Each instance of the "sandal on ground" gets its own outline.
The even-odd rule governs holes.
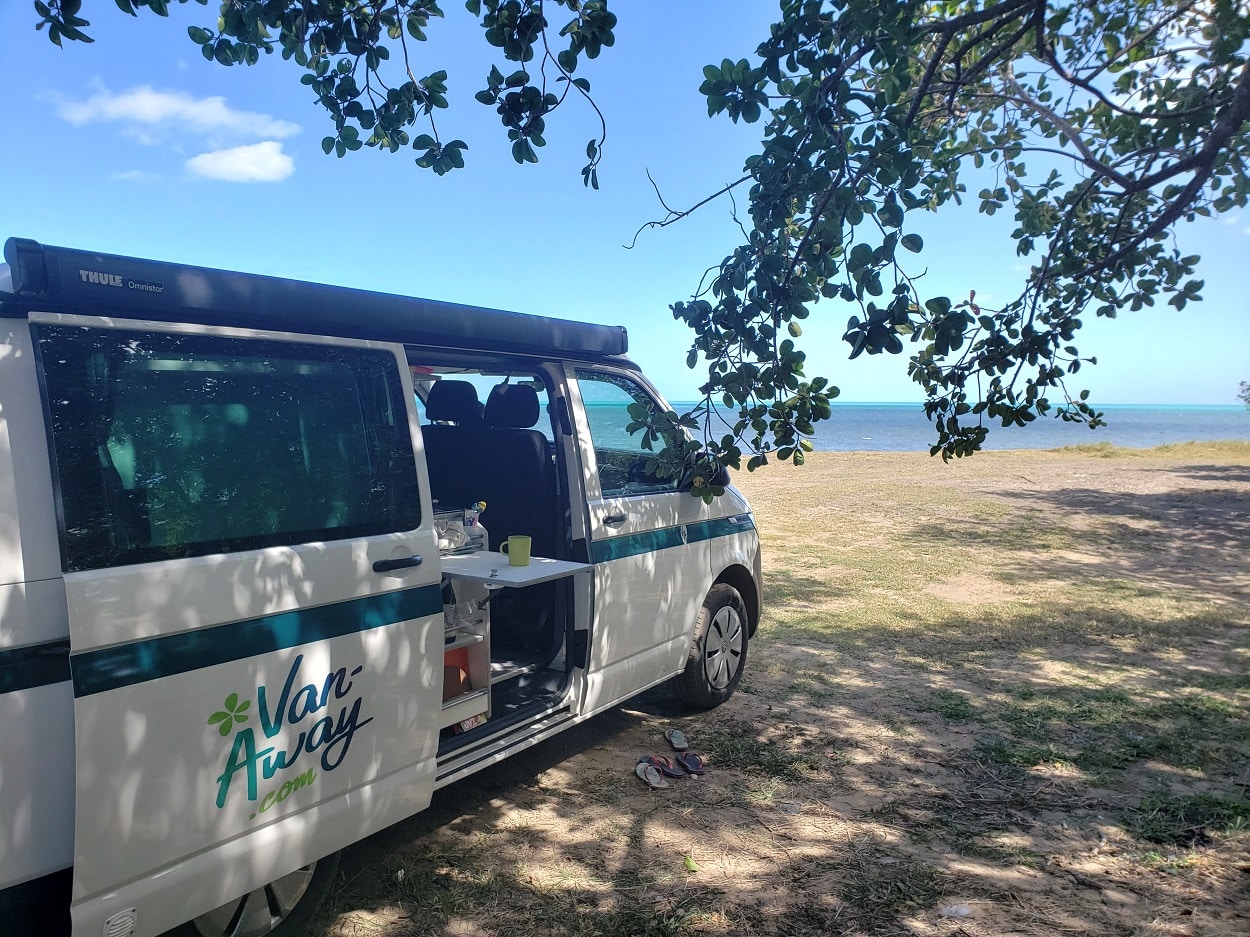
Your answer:
[[[690,752],[679,752],[675,757],[677,764],[689,774],[694,775],[701,775],[705,773],[706,769],[706,762],[701,755]]]
[[[675,751],[682,752],[688,750],[688,742],[686,736],[680,729],[673,728],[664,731],[664,736],[669,742]]]
[[[650,754],[640,759],[640,764],[647,764],[653,767],[666,777],[673,778],[681,778],[686,776],[686,772],[669,758],[665,756]]]
[[[657,768],[649,764],[644,761],[637,764],[635,771],[636,775],[651,789],[666,788],[670,785],[668,782]]]

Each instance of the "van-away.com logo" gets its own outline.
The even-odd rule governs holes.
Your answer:
[[[252,819],[317,780],[317,768],[308,763],[313,760],[323,772],[331,772],[342,764],[356,732],[374,719],[361,717],[362,695],[353,693],[353,679],[364,670],[360,665],[349,671],[346,667],[329,672],[320,681],[308,682],[301,670],[304,659],[300,654],[294,661],[275,701],[267,684],[256,687],[256,722],[252,722],[252,701],[233,691],[225,697],[222,707],[211,714],[206,723],[223,737],[234,736],[222,773],[218,778],[217,808],[224,808],[236,777],[241,774],[246,782],[247,800],[257,807],[251,814]],[[260,794],[261,783],[298,766],[306,768],[300,774],[287,776],[280,785]],[[286,729],[291,730],[300,729],[292,744],[281,747],[276,743],[266,745]]]

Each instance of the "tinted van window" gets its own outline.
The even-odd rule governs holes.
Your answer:
[[[45,326],[37,328],[61,503],[63,552],[67,571],[324,540],[342,539],[413,529],[420,521],[414,460],[397,360],[387,351],[270,341]]]

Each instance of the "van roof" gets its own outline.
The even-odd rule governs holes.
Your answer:
[[[629,347],[625,327],[593,324],[281,278],[241,273],[42,245],[29,239],[9,238],[4,245],[5,265],[0,265],[0,315],[23,315],[34,307],[44,310],[326,335],[477,350],[596,358],[623,356]]]

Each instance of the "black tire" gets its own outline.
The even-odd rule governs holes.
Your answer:
[[[303,937],[318,908],[330,891],[339,863],[340,853],[336,852],[207,913],[167,933],[163,937]]]
[[[747,661],[749,621],[745,605],[738,591],[728,584],[718,583],[712,587],[705,599],[696,621],[692,643],[685,669],[676,679],[677,694],[685,702],[701,709],[711,709],[727,701],[739,685]]]

